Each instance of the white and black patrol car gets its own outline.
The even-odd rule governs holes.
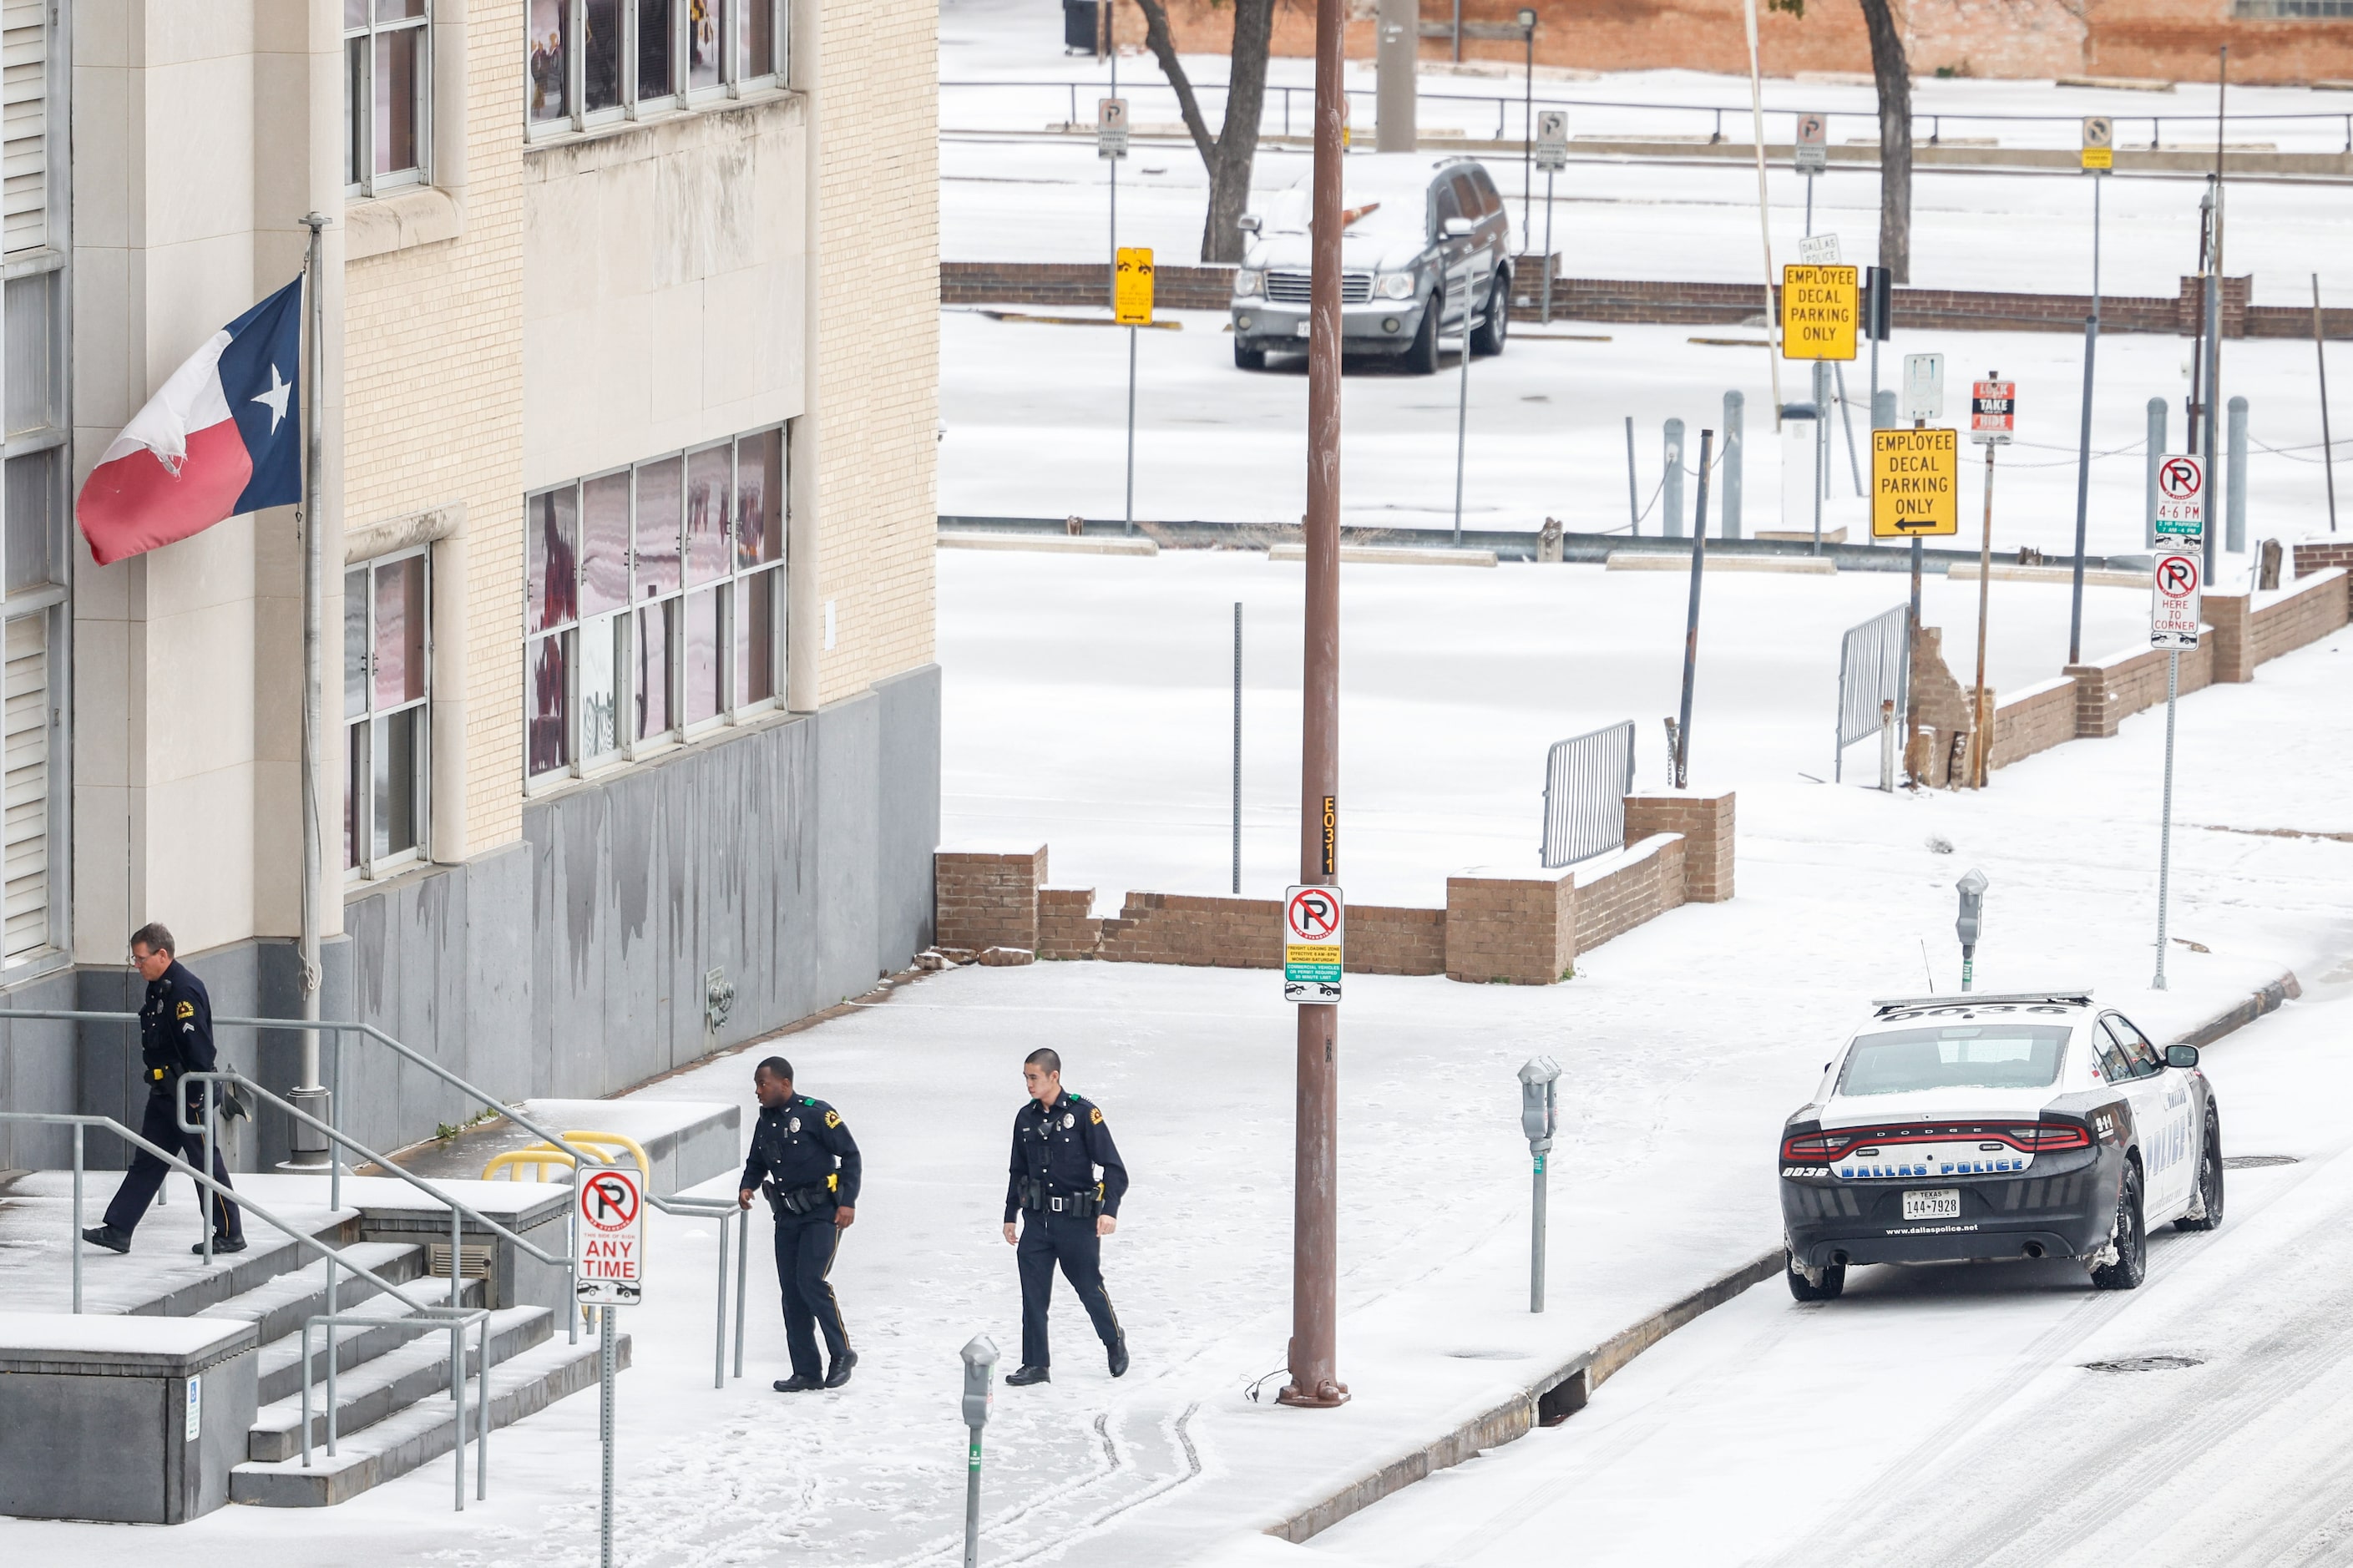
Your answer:
[[[1778,1169],[1791,1292],[1800,1301],[1837,1298],[1852,1264],[2042,1258],[2082,1259],[2097,1288],[2132,1289],[2145,1278],[2147,1230],[2169,1221],[2187,1230],[2214,1229],[2224,1213],[2219,1108],[2191,1045],[2158,1048],[2123,1016],[2081,990],[1883,1000],[1826,1068],[1812,1099],[1786,1122]]]

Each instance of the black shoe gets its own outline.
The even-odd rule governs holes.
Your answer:
[[[1130,1366],[1130,1359],[1123,1332],[1108,1349],[1108,1360],[1110,1374],[1115,1379],[1124,1375]]]
[[[1007,1375],[1005,1382],[1008,1386],[1026,1386],[1050,1382],[1050,1375],[1049,1367],[1024,1364],[1015,1372]]]
[[[839,1389],[849,1381],[853,1370],[859,1360],[857,1353],[850,1350],[845,1350],[843,1355],[831,1365],[822,1384],[823,1389]]]
[[[210,1245],[215,1255],[237,1253],[247,1249],[248,1242],[241,1237],[227,1237],[216,1236]],[[191,1247],[192,1255],[202,1256],[205,1251],[205,1243],[199,1242]]]
[[[131,1247],[131,1237],[108,1224],[85,1229],[80,1233],[82,1240],[121,1254],[127,1254]]]
[[[789,1378],[774,1382],[773,1388],[777,1393],[794,1393],[814,1391],[823,1386],[818,1380],[797,1373]]]

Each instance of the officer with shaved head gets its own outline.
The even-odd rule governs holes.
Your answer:
[[[1050,1382],[1048,1313],[1056,1265],[1082,1301],[1107,1352],[1110,1374],[1119,1378],[1130,1366],[1124,1336],[1103,1281],[1100,1265],[1101,1238],[1115,1231],[1116,1215],[1129,1180],[1100,1108],[1061,1088],[1060,1055],[1041,1047],[1024,1059],[1024,1080],[1030,1098],[1016,1116],[1004,1217],[1004,1239],[1017,1246],[1023,1306],[1022,1365],[1006,1378],[1008,1385],[1024,1386]]]

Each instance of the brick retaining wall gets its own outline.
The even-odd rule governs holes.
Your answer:
[[[1695,902],[1725,901],[1734,897],[1735,795],[1729,792],[1717,795],[1664,793],[1627,796],[1624,842],[1629,847],[1659,833],[1680,834],[1686,841],[1683,898]]]
[[[977,951],[998,946],[1033,951],[1039,943],[1039,889],[1047,875],[1047,847],[1024,852],[940,851],[935,856],[935,942],[939,947]]]
[[[1994,706],[1992,749],[1988,759],[1989,768],[1999,769],[2076,737],[2078,681],[2063,675],[2021,691]]]
[[[2123,718],[2165,701],[2168,654],[2161,649],[2143,648],[2117,653],[2096,662],[2067,667],[2064,672],[2077,682],[2076,734],[2083,737],[2104,737],[2116,735]],[[2180,654],[2179,692],[2185,695],[2211,685],[2215,639],[2202,637],[2199,648]]]

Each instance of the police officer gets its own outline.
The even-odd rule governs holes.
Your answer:
[[[201,1169],[204,1158],[204,1135],[181,1131],[178,1113],[184,1092],[190,1122],[202,1125],[206,1083],[183,1084],[184,1073],[216,1071],[216,1058],[208,994],[201,980],[176,960],[174,938],[163,925],[150,922],[132,935],[132,960],[147,984],[140,1016],[142,1078],[149,1089],[140,1135]],[[140,1148],[99,1226],[82,1231],[82,1239],[121,1254],[129,1251],[132,1233],[154,1198],[170,1167],[154,1154]],[[216,1254],[245,1250],[238,1206],[220,1194],[206,1194],[215,1231],[212,1247]],[[226,1165],[216,1148],[211,1173],[224,1188],[230,1184]],[[205,1247],[201,1240],[190,1249],[201,1256]]]
[[[1041,1047],[1025,1058],[1024,1079],[1031,1100],[1016,1114],[1005,1213],[1004,1239],[1017,1245],[1023,1308],[1023,1364],[1005,1379],[1009,1385],[1025,1386],[1050,1381],[1049,1307],[1056,1262],[1083,1305],[1107,1352],[1110,1374],[1119,1378],[1130,1366],[1124,1337],[1103,1281],[1100,1266],[1101,1237],[1113,1234],[1128,1178],[1099,1107],[1062,1089],[1059,1053]],[[1018,1235],[1014,1222],[1018,1211],[1024,1216]]]
[[[795,1095],[792,1066],[782,1057],[769,1057],[755,1068],[754,1088],[761,1108],[739,1186],[739,1204],[746,1209],[764,1184],[774,1213],[776,1258],[793,1374],[772,1384],[778,1393],[841,1388],[860,1358],[849,1344],[837,1300],[828,1279],[842,1231],[853,1223],[861,1170],[860,1151],[839,1112],[821,1100]],[[830,1363],[820,1377],[815,1331],[823,1332]]]

